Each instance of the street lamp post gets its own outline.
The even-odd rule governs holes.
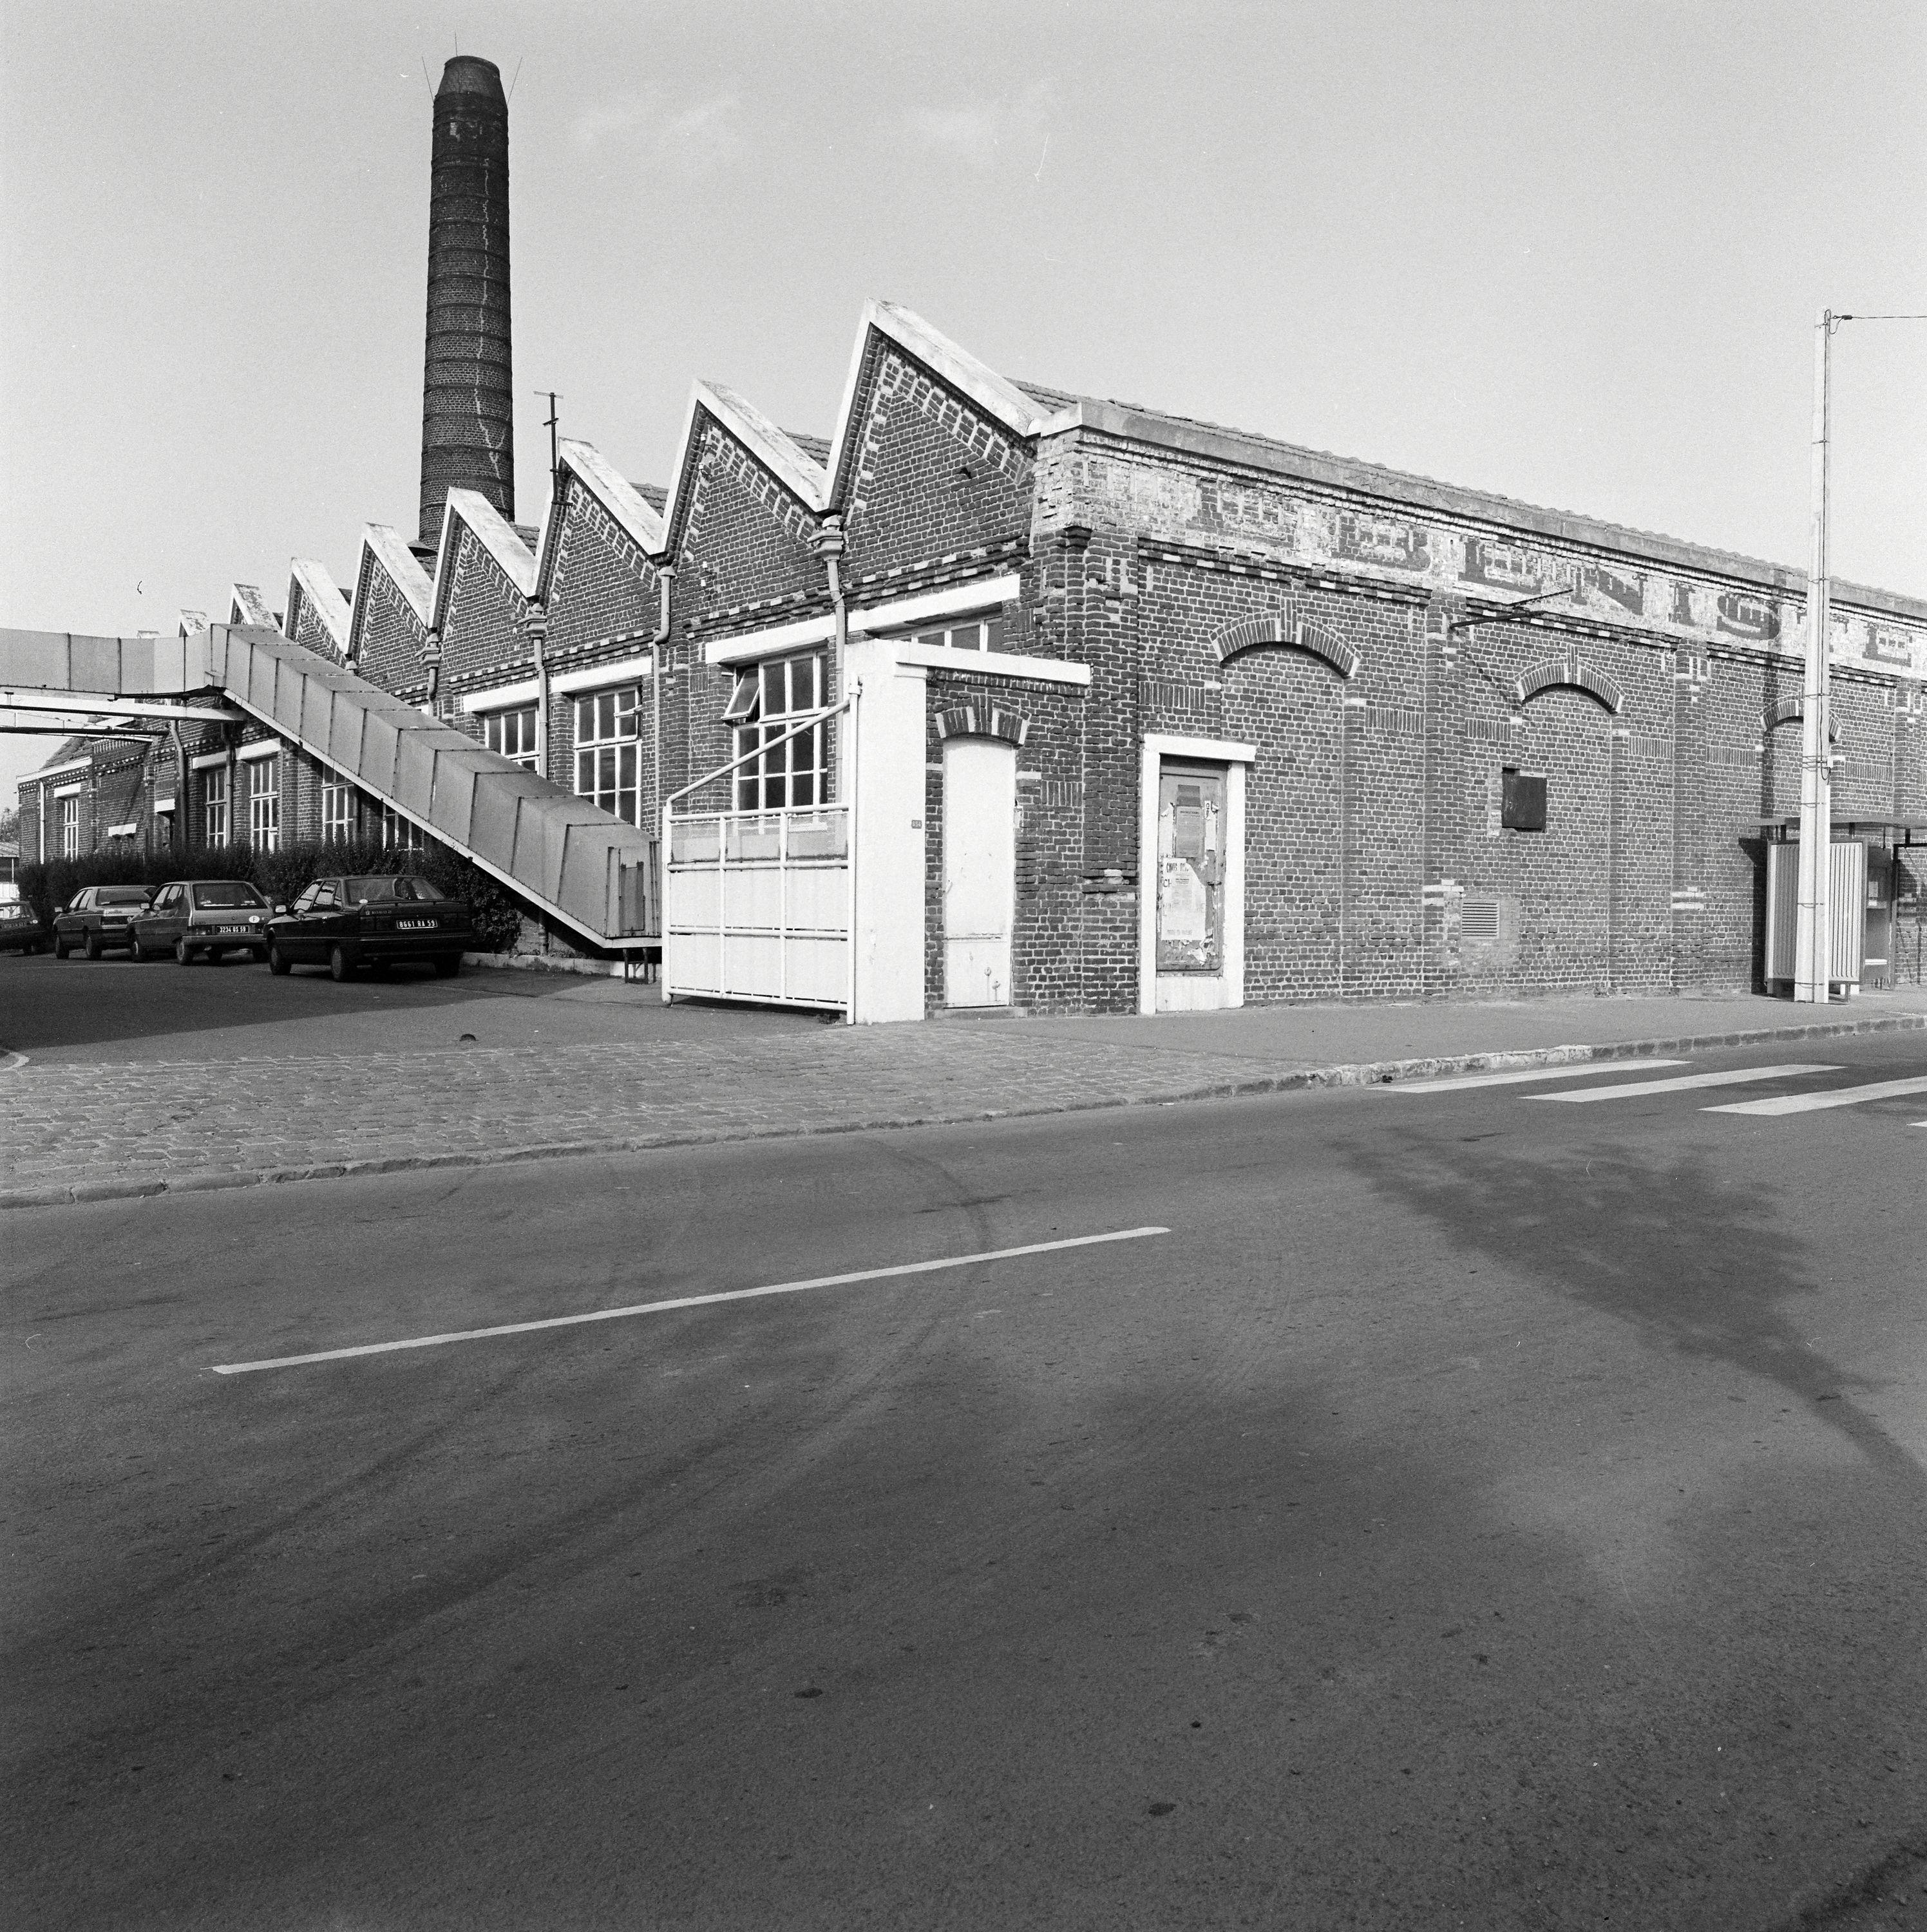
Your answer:
[[[1795,1001],[1825,1003],[1829,997],[1830,967],[1830,770],[1829,765],[1829,485],[1830,338],[1838,318],[1823,309],[1816,323],[1811,469],[1811,546],[1808,585],[1802,728],[1802,782],[1794,989]]]

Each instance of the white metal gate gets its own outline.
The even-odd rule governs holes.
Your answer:
[[[664,925],[664,986],[666,994],[756,1000],[847,1010],[849,995],[850,840],[848,806],[833,805],[767,811],[695,814],[670,818]]]

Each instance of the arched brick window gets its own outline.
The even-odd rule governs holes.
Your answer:
[[[1020,748],[1025,743],[1031,722],[1019,712],[986,700],[947,708],[937,713],[933,723],[939,740],[968,736],[981,736],[1002,739]]]
[[[1562,688],[1578,690],[1595,700],[1607,712],[1616,716],[1622,712],[1624,700],[1621,687],[1608,675],[1572,652],[1562,659],[1549,660],[1528,670],[1515,682],[1512,693],[1514,704],[1521,706],[1548,690]]]
[[[1217,635],[1213,646],[1220,664],[1247,651],[1269,647],[1298,650],[1317,657],[1347,680],[1355,676],[1361,662],[1360,656],[1327,626],[1303,615],[1293,602],[1286,599],[1274,612],[1241,621]]]

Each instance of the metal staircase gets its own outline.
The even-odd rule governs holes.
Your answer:
[[[557,788],[338,665],[265,628],[215,624],[185,639],[80,638],[59,633],[0,632],[0,710],[16,700],[44,711],[59,693],[74,694],[61,710],[87,717],[169,715],[173,710],[152,701],[166,694],[221,693],[230,703],[470,860],[575,933],[599,948],[624,950],[657,940],[655,842],[647,832]]]

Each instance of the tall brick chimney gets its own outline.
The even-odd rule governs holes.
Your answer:
[[[514,454],[510,310],[508,106],[497,66],[479,57],[458,56],[447,62],[434,106],[419,550],[439,546],[446,494],[452,487],[477,490],[511,521],[514,514]]]

